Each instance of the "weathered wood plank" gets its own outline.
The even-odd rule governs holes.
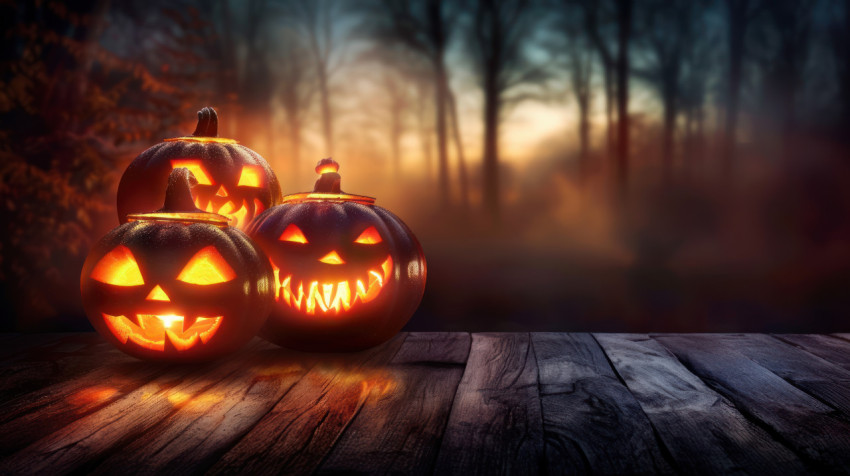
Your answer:
[[[367,351],[343,355],[331,356],[318,363],[294,385],[272,409],[234,446],[210,468],[210,474],[304,474],[314,472],[334,443],[371,394],[383,392],[393,385],[394,378],[385,368],[404,341],[405,334],[400,334],[388,342]]]
[[[121,398],[145,384],[157,375],[161,374],[167,367],[143,362],[121,353],[104,353],[83,357],[88,360],[93,357],[93,365],[100,365],[89,372],[69,380],[58,379],[58,383],[23,395],[4,404],[0,426],[0,456],[6,456],[25,447],[39,439]]]
[[[667,336],[657,338],[692,371],[732,402],[749,417],[768,427],[777,437],[814,465],[820,471],[843,474],[850,472],[850,425],[840,417],[837,411],[804,392],[744,355],[718,342],[701,342],[676,336]]]
[[[393,359],[392,364],[427,363],[466,364],[472,339],[468,333],[452,332],[414,332],[408,334],[403,345]]]
[[[538,365],[547,469],[552,474],[594,473],[599,474],[629,474],[637,471],[656,474],[670,474],[672,470],[656,440],[652,426],[635,398],[619,380],[599,345],[590,334],[532,333],[532,341]]]
[[[456,394],[435,467],[438,474],[471,474],[536,473],[541,470],[543,455],[543,429],[537,379],[537,365],[529,335],[524,333],[495,334],[474,334],[468,362]]]
[[[850,342],[833,336],[825,335],[803,334],[778,334],[772,336],[799,347],[832,363],[850,371]]]
[[[732,404],[707,386],[687,369],[659,343],[645,335],[623,334],[594,334],[615,368],[652,422],[665,446],[674,460],[677,469],[687,474],[722,474],[737,473],[760,474],[798,474],[806,471],[806,467],[794,453],[774,440],[772,436],[739,413]]]
[[[45,344],[41,340],[35,339],[37,345],[18,351],[14,357],[0,363],[0,404],[5,405],[9,401],[25,393],[34,391],[61,381],[69,381],[100,366],[106,361],[116,358],[123,358],[120,352],[95,333],[80,333],[76,334],[64,334],[59,337],[50,339]]]
[[[155,427],[145,432],[137,439],[108,458],[93,470],[92,474],[187,474],[201,471],[210,466],[254,426],[314,364],[308,356],[287,351],[266,343],[265,348],[247,356],[240,370],[229,375],[189,400]]]
[[[436,456],[456,390],[462,376],[471,341],[468,333],[415,333],[408,336],[389,368],[395,382],[379,395],[372,394],[338,441],[319,469],[318,474],[366,473],[429,474],[433,472]]]
[[[694,343],[701,348],[711,347],[717,351],[724,349],[739,352],[811,395],[850,416],[850,372],[794,346],[763,334],[724,334],[720,335],[688,334],[689,335],[663,336],[658,337],[662,342],[667,338],[675,338]]]
[[[185,365],[171,367],[159,377],[101,409],[75,421],[56,432],[47,436],[0,462],[0,474],[51,474],[64,473],[85,468],[107,453],[123,446],[154,426],[177,408],[192,400],[196,396],[228,375],[242,370],[245,355],[257,347],[253,342],[245,351],[228,359],[201,365]]]

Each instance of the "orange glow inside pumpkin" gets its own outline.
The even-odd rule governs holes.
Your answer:
[[[366,303],[377,298],[388,279],[393,267],[392,256],[388,256],[378,269],[370,269],[364,278],[351,281],[327,282],[316,280],[308,282],[303,281],[293,284],[291,274],[286,276],[281,281],[280,270],[272,263],[275,282],[275,298],[278,302],[283,301],[289,306],[310,315],[318,313],[327,314],[332,312],[337,315],[342,311],[349,311],[357,302]]]
[[[262,186],[263,171],[260,166],[247,165],[242,168],[240,177],[237,186],[260,187]]]
[[[146,298],[146,300],[155,301],[170,302],[170,298],[168,296],[161,287],[162,286],[156,285]]]
[[[221,283],[229,281],[235,278],[235,273],[216,249],[214,246],[210,245],[197,252],[190,260],[178,276],[177,279],[187,283],[201,285],[208,285]]]
[[[281,241],[285,241],[299,243],[308,243],[307,239],[303,233],[300,228],[293,224],[289,224],[286,228],[281,235],[279,239]]]
[[[339,255],[336,251],[332,251],[318,260],[324,263],[336,265],[344,264],[345,262]]]
[[[380,235],[374,226],[371,226],[365,230],[355,239],[355,243],[364,244],[375,244],[379,243],[383,240]]]
[[[130,341],[149,350],[164,351],[166,337],[178,351],[184,351],[198,344],[198,342],[207,343],[220,327],[223,317],[219,316],[211,317],[197,317],[193,322],[187,322],[183,316],[171,315],[136,314],[137,325],[125,316],[115,316],[103,314],[104,319],[111,332],[124,344]]]
[[[213,183],[211,179],[201,164],[199,160],[183,159],[178,159],[174,160],[171,160],[172,169],[183,168],[189,169],[198,181],[198,184],[203,185],[212,185]]]
[[[119,245],[103,257],[94,268],[91,274],[92,279],[108,284],[119,286],[135,286],[145,284],[140,270],[135,258],[127,247],[123,245]]]

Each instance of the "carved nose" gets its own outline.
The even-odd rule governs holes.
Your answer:
[[[217,191],[216,194],[216,196],[223,197],[228,197],[228,194],[222,184]]]
[[[170,298],[168,296],[160,286],[156,285],[146,298],[146,300],[155,301],[161,301],[170,302]]]
[[[332,251],[318,260],[322,262],[328,264],[333,264],[335,265],[344,264],[345,262],[337,253],[336,251]]]

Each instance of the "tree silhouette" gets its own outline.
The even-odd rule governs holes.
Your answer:
[[[830,6],[831,19],[828,33],[831,56],[836,65],[835,72],[838,88],[843,127],[850,127],[850,5],[843,1],[834,1]]]
[[[277,95],[285,115],[289,150],[288,159],[291,176],[297,179],[301,161],[302,137],[304,126],[305,116],[315,92],[313,70],[310,66],[310,55],[301,37],[294,28],[287,26],[280,30],[278,40],[280,51],[277,60],[273,63],[276,67],[274,71],[278,79],[277,84]]]
[[[701,14],[700,4],[694,0],[662,0],[642,4],[640,29],[638,36],[647,55],[644,63],[648,66],[636,68],[640,76],[656,89],[661,100],[663,110],[662,147],[662,180],[668,184],[672,179],[674,156],[674,143],[678,116],[683,105],[682,99],[684,70],[688,60],[695,52],[694,47],[696,43],[697,15]]]
[[[381,0],[364,4],[361,13],[364,19],[363,27],[373,39],[379,42],[396,42],[403,45],[422,57],[430,64],[434,97],[434,117],[437,140],[439,200],[442,208],[447,208],[450,201],[449,186],[447,131],[448,75],[446,64],[446,53],[454,26],[454,14],[449,3],[442,0],[423,0],[399,2],[392,0]]]
[[[471,42],[475,64],[483,94],[484,137],[483,142],[483,180],[482,193],[485,210],[492,219],[498,219],[500,214],[499,167],[499,128],[506,103],[515,104],[524,98],[522,94],[508,97],[508,93],[521,85],[543,82],[548,76],[545,68],[529,60],[526,48],[536,18],[534,5],[528,0],[473,0],[471,7],[472,19]]]
[[[747,55],[746,46],[747,34],[750,26],[763,7],[763,0],[725,0],[727,25],[728,29],[728,76],[724,138],[722,150],[723,170],[726,177],[731,179],[735,160],[738,122],[743,74],[743,66]]]

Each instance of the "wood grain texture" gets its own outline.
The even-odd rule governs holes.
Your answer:
[[[825,335],[801,334],[778,334],[772,336],[778,339],[801,348],[810,353],[841,367],[846,370],[850,371],[850,343],[846,340],[833,336]]]
[[[145,432],[119,452],[113,454],[93,470],[92,474],[186,474],[202,470],[210,466],[256,424],[314,364],[308,359],[265,342],[262,348],[243,359],[239,370],[226,376],[213,386],[185,401],[159,424]]]
[[[435,467],[439,474],[474,474],[537,473],[542,469],[543,449],[543,430],[537,378],[537,365],[529,335],[523,333],[495,334],[474,334],[468,362],[456,394]]]
[[[463,333],[415,333],[409,335],[387,369],[395,381],[384,392],[370,395],[353,422],[349,425],[319,469],[318,474],[368,473],[380,468],[380,472],[400,474],[431,474],[455,393],[463,373],[471,342],[470,334]]]
[[[22,395],[3,404],[3,411],[0,415],[0,456],[8,455],[27,446],[44,436],[54,432],[76,420],[96,411],[134,391],[165,371],[166,366],[148,364],[116,351],[96,354],[87,354],[77,357],[81,362],[90,365],[90,370],[72,379],[58,378],[56,383]]]
[[[665,446],[674,459],[677,469],[688,474],[798,474],[806,471],[806,467],[793,452],[774,440],[772,436],[739,413],[731,403],[709,387],[683,365],[659,343],[645,335],[623,334],[594,334],[615,368],[652,422]]]
[[[713,389],[722,394],[750,418],[767,428],[782,441],[815,466],[818,471],[842,474],[850,473],[850,424],[832,408],[806,393],[739,352],[731,349],[720,342],[701,342],[679,336],[666,336],[657,338],[693,372],[709,383]]]
[[[725,349],[739,352],[792,384],[798,388],[850,416],[850,372],[808,352],[766,335],[760,334],[692,335],[677,335],[676,338],[691,342],[702,348],[711,347],[718,351]]]
[[[538,366],[545,446],[546,468],[549,474],[630,474],[636,472],[667,474],[673,472],[655,438],[652,426],[637,401],[619,380],[599,345],[590,334],[532,333],[532,341]]]
[[[78,333],[74,334],[48,334],[41,338],[37,335],[27,335],[25,341],[33,345],[19,350],[0,365],[0,404],[4,404],[10,400],[23,394],[63,380],[70,380],[87,371],[111,356],[119,356],[120,352],[95,333]]]
[[[306,474],[314,471],[370,395],[382,393],[392,383],[392,377],[385,368],[404,341],[404,333],[375,348],[360,352],[328,357],[314,365],[253,428],[210,469],[210,474]]]
[[[14,349],[0,364],[0,474],[229,473],[265,474],[438,473],[662,474],[672,472],[688,474],[836,474],[850,468],[850,335],[753,335],[522,334],[406,333],[378,348],[355,354],[321,355],[288,351],[256,339],[243,352],[214,363],[182,366],[146,363],[123,355],[94,333],[35,336],[0,335],[0,345]]]
[[[0,474],[55,474],[85,469],[107,454],[125,446],[134,438],[153,427],[179,407],[215,384],[228,375],[242,369],[241,357],[253,350],[253,344],[246,351],[227,360],[199,365],[172,366],[157,378],[99,410],[74,421],[67,426],[39,440],[0,463]]]
[[[437,364],[441,363],[465,365],[467,360],[471,343],[471,337],[469,333],[447,332],[414,332],[408,334],[403,345],[393,359],[392,364],[409,364],[422,363]]]

